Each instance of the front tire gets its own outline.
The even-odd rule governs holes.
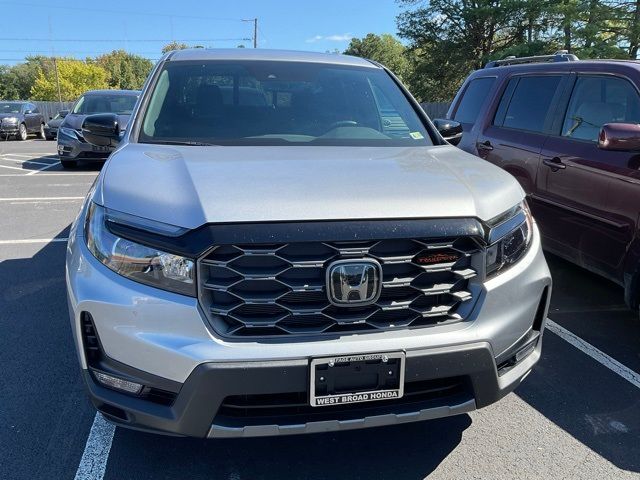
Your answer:
[[[61,160],[61,164],[64,169],[73,169],[77,167],[77,161],[75,160]]]
[[[23,141],[27,140],[28,134],[27,129],[25,124],[20,124],[17,136],[18,140]]]

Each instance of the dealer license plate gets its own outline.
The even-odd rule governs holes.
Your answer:
[[[405,358],[404,352],[390,352],[373,354],[351,355],[327,358],[316,358],[311,360],[310,369],[310,406],[317,407],[397,399],[402,397],[404,392]]]

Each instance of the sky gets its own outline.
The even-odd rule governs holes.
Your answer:
[[[154,60],[160,58],[162,46],[174,40],[193,45],[218,48],[237,47],[240,43],[252,48],[253,22],[241,21],[258,17],[258,48],[288,49],[316,51],[345,50],[351,37],[362,37],[369,33],[396,33],[396,17],[401,11],[396,0],[253,0],[152,0],[132,1],[112,0],[104,3],[73,0],[52,1],[34,0],[0,0],[0,64],[17,64],[30,54],[82,57],[98,55],[116,49],[123,49]]]

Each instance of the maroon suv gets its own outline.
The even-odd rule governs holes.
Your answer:
[[[453,137],[459,147],[505,169],[515,176],[527,193],[530,205],[541,229],[545,249],[623,285],[625,289],[625,299],[630,307],[637,308],[640,301],[640,222],[640,63],[633,61],[581,61],[572,55],[560,53],[551,56],[510,59],[489,63],[485,68],[470,75],[456,96],[447,115],[452,133],[460,122],[463,132],[460,139]]]

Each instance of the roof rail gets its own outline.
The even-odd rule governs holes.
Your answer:
[[[525,57],[521,57],[509,56],[504,59],[500,60],[491,61],[486,64],[484,68],[488,68],[511,65],[533,63],[556,62],[561,62],[578,61],[579,59],[575,54],[569,54],[567,50],[561,50],[551,55],[545,55]]]

